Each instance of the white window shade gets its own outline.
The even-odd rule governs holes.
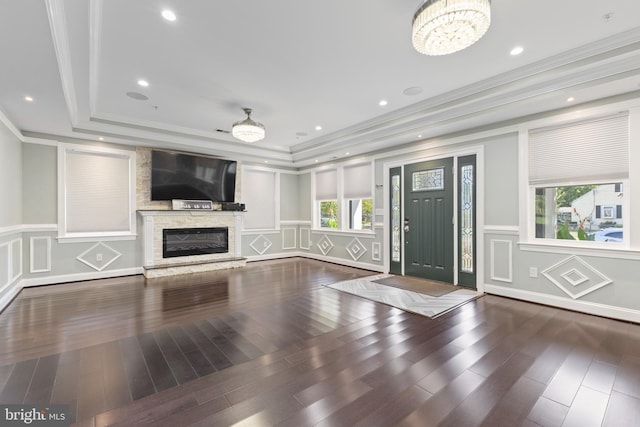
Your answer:
[[[131,201],[132,176],[131,172],[132,164],[131,155],[121,155],[99,152],[93,152],[66,150],[64,166],[64,200],[65,211],[63,234],[70,233],[74,234],[113,233],[128,233],[132,231],[131,214],[132,210]]]
[[[629,126],[628,115],[624,114],[561,127],[534,130],[529,133],[529,180],[532,185],[565,182],[589,182],[613,179],[628,179],[629,163]]]
[[[244,229],[272,229],[276,228],[276,176],[275,172],[258,170],[243,168],[242,175],[242,199],[246,206],[246,211],[244,225]]]
[[[371,162],[362,164],[344,167],[344,197],[348,199],[358,199],[371,198],[372,194],[372,171]]]
[[[323,171],[316,172],[316,200],[332,200],[337,199],[337,170],[327,170]]]

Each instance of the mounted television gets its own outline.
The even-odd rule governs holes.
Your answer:
[[[212,157],[193,155],[184,153],[152,150],[151,175],[151,200],[158,201],[178,199],[189,200],[210,200],[216,202],[234,202],[236,175],[236,162]]]

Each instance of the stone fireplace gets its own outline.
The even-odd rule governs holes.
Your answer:
[[[139,147],[136,150],[136,203],[138,211],[138,228],[142,235],[143,269],[144,275],[148,278],[240,267],[246,265],[246,260],[241,255],[241,234],[243,213],[238,211],[172,210],[171,201],[151,201],[151,148]],[[165,256],[163,240],[166,230],[182,230],[183,229],[227,229],[227,245],[224,251],[219,248],[203,253],[184,253],[179,256]],[[236,191],[234,200],[241,200],[239,191],[240,187],[241,169],[238,164],[236,179]],[[220,245],[218,241],[213,241],[208,246]],[[203,242],[191,241],[199,244]],[[169,231],[169,235],[175,232]]]
[[[159,210],[138,210],[141,222],[144,262],[144,275],[148,278],[240,267],[245,265],[247,259],[241,258],[240,235],[242,212],[226,211],[181,211]]]

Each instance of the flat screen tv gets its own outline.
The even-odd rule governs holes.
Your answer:
[[[151,200],[157,201],[178,199],[189,200],[210,200],[216,202],[234,202],[236,175],[236,162],[229,160],[183,153],[156,150],[152,150],[151,175]]]

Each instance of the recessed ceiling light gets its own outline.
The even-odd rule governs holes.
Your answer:
[[[34,101],[33,97],[29,96],[24,96],[24,100],[29,102],[33,102]]]
[[[267,164],[269,163],[268,160],[265,160],[264,163]]]
[[[417,136],[418,138],[422,138],[422,134],[418,134]]]
[[[147,87],[149,86],[149,82],[143,79],[139,79],[137,82],[138,85],[142,87]]]
[[[318,131],[322,130],[322,126],[318,125],[316,127],[315,125],[315,130]]]
[[[510,55],[515,56],[516,56],[522,53],[524,50],[522,46],[516,46],[510,51]]]
[[[141,93],[137,92],[127,92],[126,95],[131,98],[137,100],[141,101],[145,101],[149,99],[147,96]]]
[[[380,100],[378,104],[380,106],[386,106],[388,104],[387,100]]]
[[[315,163],[318,163],[320,161],[317,159],[316,158]]]
[[[100,137],[98,138],[100,141],[104,141],[104,137]]]
[[[346,151],[345,155],[349,155],[351,153],[347,152]]]
[[[572,102],[576,99],[573,97],[569,97],[565,100],[568,102]]]
[[[176,20],[176,16],[174,12],[170,10],[166,9],[162,11],[162,17],[167,20],[170,21],[174,21]]]
[[[410,87],[403,90],[403,94],[407,96],[414,96],[419,94],[424,90],[420,87],[414,86],[415,87]]]

